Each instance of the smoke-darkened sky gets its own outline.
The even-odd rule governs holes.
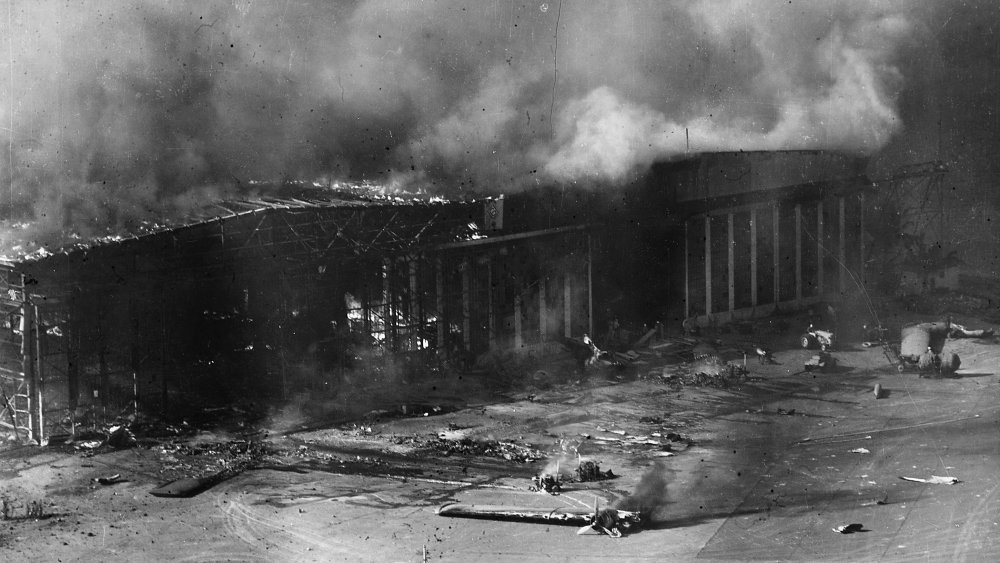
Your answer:
[[[691,150],[827,148],[873,155],[886,166],[935,158],[942,144],[975,143],[983,152],[983,163],[963,152],[964,171],[990,170],[998,124],[996,94],[1000,46],[995,34],[999,11],[992,2],[739,0],[671,1],[399,1],[253,0],[104,2],[9,0],[0,3],[0,203],[5,218],[38,223],[37,238],[73,231],[84,235],[182,211],[193,203],[247,189],[251,180],[365,179],[450,193],[492,193],[558,182],[620,183],[656,159]]]

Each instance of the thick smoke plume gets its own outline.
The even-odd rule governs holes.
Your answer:
[[[620,502],[616,507],[618,509],[641,512],[648,525],[664,520],[663,511],[669,502],[667,490],[666,468],[662,464],[656,463],[643,475],[634,492]]]
[[[912,3],[708,1],[700,2],[601,2],[289,1],[285,2],[132,0],[113,4],[8,0],[0,6],[0,147],[0,206],[5,250],[15,238],[46,246],[69,233],[90,236],[133,229],[163,217],[180,216],[210,198],[249,194],[258,181],[362,178],[442,193],[500,191],[556,182],[618,183],[655,160],[691,150],[834,148],[868,153],[881,147],[902,127],[896,101],[906,82],[897,65],[901,50],[919,29],[906,14]],[[28,230],[11,227],[17,220],[30,223]]]

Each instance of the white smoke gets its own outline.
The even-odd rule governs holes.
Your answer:
[[[678,119],[647,105],[633,103],[605,85],[567,103],[559,118],[555,149],[545,163],[545,170],[558,181],[571,181],[583,178],[617,181],[657,160],[691,151],[772,150],[787,149],[834,149],[868,154],[884,145],[902,126],[895,103],[902,74],[891,64],[899,40],[909,32],[909,25],[901,15],[885,16],[863,13],[854,20],[833,22],[813,43],[811,50],[795,53],[795,61],[772,50],[773,36],[766,33],[770,27],[744,27],[748,47],[759,64],[743,78],[754,101],[772,110],[773,120],[761,119],[754,112],[740,113],[748,101],[734,102],[728,99],[712,106],[707,96],[685,113],[694,116]],[[731,10],[722,9],[721,3],[698,4],[696,10],[719,42],[729,42],[736,32],[732,15],[744,12],[749,19],[757,17],[743,3],[729,2]],[[868,40],[876,32],[878,40]]]

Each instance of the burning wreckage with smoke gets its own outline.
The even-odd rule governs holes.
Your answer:
[[[44,165],[56,150],[27,141],[19,144],[20,206],[33,208],[32,219],[53,216],[57,225],[7,224],[0,262],[0,426],[16,440],[41,445],[107,431],[94,448],[135,443],[130,429],[170,424],[186,415],[273,397],[276,404],[300,398],[348,397],[360,416],[398,385],[452,374],[481,379],[497,389],[546,381],[537,358],[567,357],[572,380],[599,371],[677,385],[737,385],[774,358],[769,341],[802,328],[802,346],[819,349],[803,370],[831,370],[837,309],[818,306],[862,291],[866,267],[880,251],[882,218],[898,212],[882,188],[923,181],[936,186],[946,169],[935,162],[881,182],[867,177],[865,155],[884,145],[901,126],[892,100],[893,50],[910,25],[904,18],[860,9],[845,15],[809,49],[772,49],[769,33],[749,34],[746,20],[709,7],[664,7],[671,15],[646,21],[683,21],[715,38],[720,60],[728,60],[730,26],[770,55],[733,65],[761,66],[745,84],[734,84],[715,121],[706,119],[702,95],[678,90],[672,73],[625,73],[625,85],[641,74],[663,74],[663,83],[633,87],[678,102],[668,109],[633,103],[608,86],[575,84],[573,71],[559,69],[572,94],[553,116],[557,90],[537,87],[548,69],[520,70],[511,59],[548,60],[527,50],[480,74],[472,97],[446,87],[427,103],[422,80],[411,94],[373,107],[362,90],[344,89],[339,68],[281,60],[280,73],[255,75],[249,88],[235,71],[162,77],[177,88],[160,88],[126,71],[80,81],[81,100],[106,100],[126,93],[143,126],[97,128],[66,154],[86,153],[87,181],[71,186]],[[341,168],[365,162],[384,146],[405,154],[414,183],[426,180],[421,169],[473,170],[473,176],[504,184],[493,169],[510,168],[558,185],[586,178],[617,186],[615,192],[538,185],[500,197],[448,198],[399,193],[369,184],[298,183],[200,191],[183,185],[223,184],[218,170],[238,170],[244,178],[290,169]],[[219,56],[210,37],[227,23],[200,24],[192,37],[169,13],[132,27],[172,45],[195,44],[191,54],[152,48],[151,68],[239,66],[260,52],[283,53],[286,39],[322,36],[315,32],[287,34],[278,45],[233,43]],[[439,514],[575,524],[613,536],[636,530],[649,513],[628,504],[574,511],[450,504]],[[890,344],[872,306],[872,314],[870,343],[883,347],[889,363],[943,373],[958,368],[958,357],[942,356],[941,337],[970,334],[953,324],[919,326],[902,334],[902,348]],[[422,29],[356,66],[355,82],[379,91],[424,53]],[[227,444],[228,467],[218,474],[166,483],[153,494],[184,497],[231,476],[264,456],[258,445]],[[602,428],[600,441],[672,454],[688,441],[678,434],[628,436]],[[363,2],[349,18],[348,42],[378,34],[382,10]],[[387,123],[418,123],[412,139],[401,147],[387,127],[349,126],[355,116],[385,113]],[[183,186],[164,195],[101,190],[117,166],[127,171],[120,184]],[[447,443],[448,452],[516,457],[524,453],[504,443]],[[559,494],[571,481],[558,466],[535,476],[534,488]],[[229,134],[244,112],[271,125],[279,134]],[[591,460],[575,459],[578,482],[614,478]],[[816,59],[786,60],[798,56],[822,59],[828,77],[800,80],[787,69],[814,66]],[[135,157],[117,135],[124,129],[148,132],[132,144],[163,157]],[[301,135],[324,163],[304,162],[286,140]],[[115,227],[71,232],[78,215],[93,215]],[[669,33],[621,33],[625,48],[641,52],[629,42],[672,37]],[[423,103],[452,113],[409,116],[409,106]],[[89,130],[85,122],[68,128],[41,119],[29,129]],[[454,140],[500,138],[503,156],[488,146]],[[491,104],[534,96],[524,110]],[[318,59],[343,50],[329,49],[292,49]],[[72,114],[97,122],[110,121],[85,107]],[[880,40],[853,44],[868,29],[880,29]],[[770,96],[769,103],[741,104],[739,95]],[[111,211],[92,202],[119,197],[124,201]],[[233,115],[211,116],[203,108],[225,106]],[[635,27],[601,15],[598,25]],[[314,106],[328,109],[328,119],[310,118]],[[448,18],[427,18],[430,25],[448,29]],[[789,316],[812,308],[808,320]],[[340,106],[323,96],[338,91]],[[472,70],[482,61],[458,61]],[[675,52],[673,43],[653,52]]]
[[[601,192],[581,191],[568,201],[563,191],[543,190],[470,200],[388,195],[371,185],[285,185],[263,197],[215,201],[184,220],[28,252],[14,247],[2,262],[4,428],[15,438],[40,444],[78,438],[93,429],[119,429],[155,420],[166,423],[194,412],[247,402],[254,397],[354,397],[355,407],[377,405],[361,398],[382,394],[391,402],[392,386],[453,374],[478,377],[498,389],[524,382],[539,358],[566,355],[570,374],[609,370],[675,385],[735,386],[750,376],[752,361],[773,361],[761,335],[789,329],[781,311],[818,307],[830,294],[848,294],[864,261],[865,197],[873,197],[862,158],[820,150],[698,154],[657,164],[647,176],[625,188],[627,208],[609,211]],[[453,504],[440,508],[441,515],[575,524],[613,536],[636,530],[644,522],[642,511],[613,508],[573,511]],[[153,494],[184,497],[235,474],[229,472],[166,483]],[[809,325],[802,346],[823,348],[805,370],[827,368],[834,335]],[[553,495],[570,481],[558,471],[536,475],[534,488]],[[615,477],[582,457],[575,472],[581,482]],[[626,446],[665,446],[660,436],[609,437]],[[652,310],[644,328],[616,311]],[[721,345],[719,320],[744,339]],[[617,291],[614,308],[601,304]],[[622,254],[624,240],[636,247]]]

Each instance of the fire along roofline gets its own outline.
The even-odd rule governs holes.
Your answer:
[[[203,214],[179,219],[161,224],[140,232],[125,232],[69,241],[64,245],[53,250],[41,248],[15,256],[0,256],[0,264],[13,268],[21,264],[43,261],[55,256],[75,254],[100,248],[118,246],[170,233],[178,234],[216,222],[222,223],[246,216],[275,212],[317,211],[339,209],[364,209],[450,206],[463,205],[474,207],[493,200],[494,196],[465,200],[450,200],[439,197],[417,198],[387,197],[374,199],[370,198],[358,199],[290,198],[268,197],[244,200],[228,200],[213,202],[202,208]],[[226,213],[219,214],[219,209]]]

